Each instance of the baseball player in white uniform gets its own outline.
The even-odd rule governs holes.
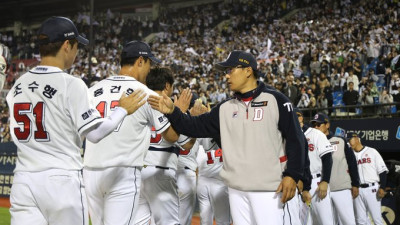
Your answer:
[[[142,183],[140,196],[138,213],[134,224],[149,224],[151,219],[152,224],[162,225],[179,224],[179,201],[176,177],[176,173],[178,162],[178,157],[181,146],[185,148],[191,148],[195,140],[191,141],[191,139],[181,134],[176,143],[172,143],[164,139],[161,134],[157,134],[153,128],[152,130],[149,150],[144,161],[144,167],[142,171]],[[146,85],[160,95],[162,91],[166,92],[168,96],[172,95],[174,79],[171,71],[167,68],[156,68],[151,70],[146,80]]]
[[[190,225],[192,222],[192,217],[194,210],[196,199],[196,176],[197,164],[196,159],[199,148],[199,144],[197,140],[191,149],[185,149],[181,148],[180,153],[178,160],[177,180],[179,200],[180,204],[179,216],[181,225]]]
[[[363,146],[357,133],[349,133],[348,135],[350,146],[354,151],[357,162],[360,181],[360,187],[359,196],[354,201],[355,214],[357,225],[364,225],[369,224],[368,217],[368,212],[370,213],[375,224],[376,225],[384,225],[381,214],[381,200],[385,195],[385,191],[387,175],[388,170],[379,152],[375,149],[367,146]]]
[[[154,127],[155,132],[169,141],[177,141],[177,135],[164,115],[150,107],[147,103],[135,113],[125,118],[111,134],[96,144],[89,140],[86,145],[86,149],[84,161],[84,180],[87,191],[90,215],[94,225],[134,224],[137,211],[140,192],[141,171],[144,164],[144,158],[150,145],[151,127]],[[151,62],[161,62],[152,55],[149,45],[143,42],[133,41],[125,45],[121,54],[121,66],[120,75],[107,78],[90,88],[90,93],[94,103],[102,116],[106,116],[113,111],[117,103],[116,99],[122,92],[135,93],[137,89],[142,89],[148,94],[157,94],[143,84],[150,68]]]
[[[202,138],[198,139],[200,146],[197,158],[198,168],[197,191],[197,196],[199,203],[201,225],[208,225],[213,224],[214,217],[217,225],[227,225],[231,224],[230,217],[230,210],[229,203],[228,188],[223,181],[219,174],[223,165],[222,150],[212,138]]]
[[[123,119],[144,104],[142,92],[140,90],[128,97],[121,97],[119,103],[121,107],[117,107],[114,112],[103,120],[89,98],[89,92],[83,81],[62,71],[70,68],[74,61],[78,51],[78,42],[82,44],[88,44],[88,40],[80,36],[72,21],[64,17],[51,17],[42,23],[38,33],[39,49],[41,56],[41,63],[18,79],[7,95],[7,102],[10,108],[10,127],[12,138],[18,149],[18,154],[10,198],[11,204],[11,224],[27,224],[34,225],[61,224],[65,225],[88,224],[88,214],[85,190],[82,179],[82,168],[81,147],[84,136],[91,140],[99,140],[113,131]]]
[[[326,135],[335,151],[332,154],[332,158],[333,162],[330,182],[329,185],[332,204],[335,214],[335,219],[342,225],[356,225],[352,199],[357,197],[359,192],[359,178],[355,156],[353,152],[348,145],[346,140],[342,137],[333,136],[329,131],[330,125],[329,118],[324,114],[318,112],[318,118],[327,118],[328,122],[326,122],[324,126],[319,126],[318,129]]]
[[[6,72],[8,68],[8,66],[10,62],[11,57],[10,52],[7,46],[0,44],[0,92],[3,88],[4,84],[6,80],[6,76],[7,76]]]
[[[334,150],[324,133],[321,132],[318,128],[322,126],[326,126],[328,120],[317,113],[311,121],[312,126],[305,131],[305,135],[308,143],[309,156],[310,162],[310,170],[312,177],[311,188],[309,192],[312,197],[311,202],[311,212],[312,220],[314,225],[334,225],[334,219],[328,184],[330,179],[332,164],[332,153]]]

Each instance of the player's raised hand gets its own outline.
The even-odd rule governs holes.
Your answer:
[[[138,89],[128,96],[126,96],[125,91],[122,95],[119,101],[119,106],[125,109],[126,110],[128,115],[133,113],[142,106],[146,103],[145,96],[146,98],[146,95],[143,90],[139,89]]]
[[[166,114],[170,114],[172,113],[174,109],[174,105],[171,99],[163,92],[161,96],[150,95],[147,101],[151,106],[152,108],[161,112],[162,113]]]
[[[277,190],[276,189],[276,193],[282,192],[281,202],[284,203],[285,203],[294,197],[294,196],[296,192],[296,188],[297,186],[295,181],[292,177],[286,176],[282,179],[282,180]]]
[[[203,114],[210,111],[208,109],[207,107],[203,105],[200,99],[197,99],[195,102],[194,106],[190,109],[190,115],[195,116],[197,116]]]
[[[356,199],[354,198],[358,197],[359,193],[359,188],[357,187],[352,186],[352,189],[351,190],[353,199]]]
[[[318,195],[318,196],[321,200],[325,198],[327,194],[328,187],[328,183],[326,181],[322,181],[318,186],[317,190],[315,191],[319,192]]]
[[[179,98],[175,99],[174,104],[177,107],[183,112],[185,112],[189,109],[190,103],[192,97],[192,93],[190,89],[189,88],[185,88],[181,93]]]

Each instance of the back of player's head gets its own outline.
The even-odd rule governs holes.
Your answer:
[[[167,83],[171,85],[172,86],[174,82],[174,79],[172,71],[168,68],[164,67],[158,67],[160,68],[155,68],[151,69],[148,75],[147,74],[146,83],[147,87],[155,91],[163,91],[165,88]]]
[[[317,127],[321,124],[325,124],[329,123],[329,119],[327,115],[323,113],[318,113],[316,114],[315,114],[314,118],[310,121],[312,125],[313,128]]]
[[[78,42],[83,45],[87,45],[89,42],[88,40],[79,34],[77,29],[73,22],[69,19],[65,17],[53,16],[44,21],[38,31],[38,39],[39,49],[41,56],[55,56],[62,45],[67,39],[72,46]]]
[[[157,64],[161,62],[161,60],[157,59],[152,52],[150,47],[147,43],[140,41],[131,41],[124,46],[121,53],[121,67],[127,65],[133,65],[139,57],[143,57],[147,62],[147,58],[148,59],[152,60],[152,62]]]

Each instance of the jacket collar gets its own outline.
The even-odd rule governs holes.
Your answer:
[[[248,92],[244,93],[243,94],[239,92],[235,92],[234,97],[239,100],[248,99],[253,99],[259,96],[262,91],[265,87],[265,84],[263,82],[257,81],[257,87],[254,89]]]

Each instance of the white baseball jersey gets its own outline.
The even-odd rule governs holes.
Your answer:
[[[202,139],[198,139],[200,145],[202,145],[204,149],[204,152],[199,151],[197,158],[198,159],[197,161],[199,169],[198,176],[200,176],[219,179],[222,180],[222,179],[219,174],[221,169],[223,165],[222,151],[217,144],[217,143],[214,142],[212,138],[200,138]]]
[[[192,148],[187,150],[181,148],[179,157],[178,162],[178,168],[182,168],[187,167],[194,171],[196,170],[198,165],[197,164],[196,159],[199,148],[199,142],[197,139],[196,141]]]
[[[322,170],[322,162],[321,157],[326,154],[334,151],[334,150],[331,144],[327,138],[325,134],[323,134],[320,130],[313,128],[309,127],[304,133],[306,137],[308,143],[308,147],[309,153],[308,153],[310,161],[310,170],[311,174],[320,174]]]
[[[178,156],[181,149],[180,147],[190,141],[190,138],[184,135],[180,135],[176,143],[171,143],[167,141],[163,138],[161,134],[157,134],[153,126],[151,133],[151,137],[149,150],[145,158],[144,163],[146,165],[150,165],[166,167],[170,168],[177,169],[178,161]]]
[[[10,90],[7,96],[7,100],[10,110],[10,129],[13,140],[18,148],[18,156],[16,166],[14,172],[25,171],[40,171],[51,169],[80,170],[83,166],[80,150],[82,145],[82,135],[92,127],[103,121],[102,120],[99,113],[89,99],[89,93],[87,88],[83,81],[66,73],[59,68],[50,66],[38,66],[21,76]]]
[[[129,167],[136,166],[143,166],[144,162],[144,158],[150,144],[151,130],[151,126],[154,126],[157,133],[161,133],[167,129],[170,125],[168,119],[160,112],[152,109],[148,103],[146,103],[134,113],[125,117],[122,123],[109,135],[96,144],[87,141],[84,163],[87,168],[104,168],[118,166],[125,166]],[[98,83],[89,89],[95,105],[98,110],[104,118],[116,107],[123,92],[129,94],[138,89],[144,90],[147,95],[157,95],[157,93],[151,90],[141,83],[132,77],[126,76],[112,76]]]
[[[379,182],[380,181],[379,174],[386,171],[387,172],[388,170],[381,156],[377,150],[373,148],[365,146],[362,150],[358,152],[354,151],[356,157],[358,168],[360,180],[361,185],[362,184]]]

